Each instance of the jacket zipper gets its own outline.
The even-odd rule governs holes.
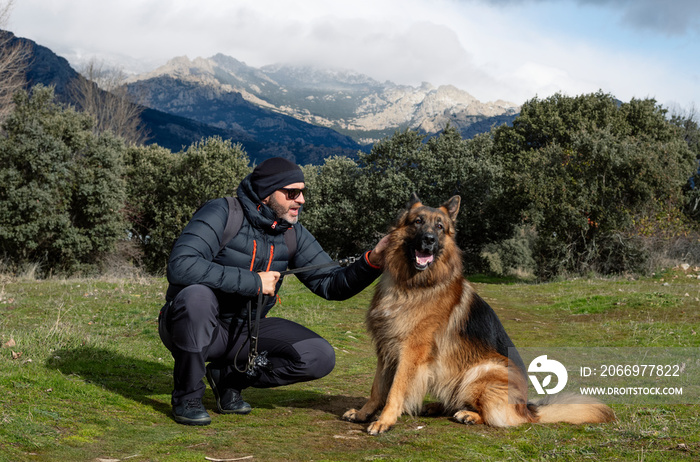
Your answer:
[[[255,239],[253,242],[253,249],[251,261],[249,271],[253,271],[255,267],[255,261],[257,254],[257,242]],[[270,271],[272,262],[274,258],[274,244],[270,245],[269,259],[265,271]]]
[[[252,242],[254,243],[253,248],[252,257],[250,267],[250,271],[253,271],[254,267],[257,249],[257,241],[255,240]]]
[[[274,246],[272,243],[270,246],[270,254],[268,264],[266,270],[266,271],[270,271],[271,265],[273,259],[274,253]]]

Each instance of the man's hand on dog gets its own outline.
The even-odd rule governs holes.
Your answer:
[[[386,235],[377,243],[374,249],[370,252],[369,256],[369,260],[371,264],[377,267],[383,267],[384,263],[384,251],[388,245],[389,237],[390,236]]]

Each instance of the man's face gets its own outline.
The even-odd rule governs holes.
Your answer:
[[[291,199],[294,195],[296,190],[302,190],[305,186],[304,182],[289,184],[281,189],[277,190],[267,197],[262,202],[271,208],[279,219],[281,218],[293,224],[298,222],[299,214],[301,207],[305,202],[303,191],[296,198]]]

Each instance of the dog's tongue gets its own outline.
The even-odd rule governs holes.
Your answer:
[[[434,258],[435,257],[431,254],[424,253],[417,251],[416,250],[415,255],[417,264],[421,266],[426,266],[432,262]]]

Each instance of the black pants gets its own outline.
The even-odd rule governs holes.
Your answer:
[[[159,318],[159,333],[164,344],[171,352],[175,361],[174,370],[174,389],[172,395],[172,404],[176,405],[187,399],[202,398],[205,390],[204,378],[206,362],[214,362],[216,367],[227,370],[226,384],[239,390],[247,387],[268,388],[317,379],[325,376],[331,372],[335,364],[335,354],[333,348],[326,340],[307,328],[291,321],[279,318],[261,318],[258,340],[258,352],[266,351],[272,367],[251,379],[235,370],[234,363],[243,370],[248,362],[249,345],[240,346],[248,341],[248,323],[234,321],[230,324],[222,322],[218,319],[219,308],[218,301],[212,289],[202,285],[191,285],[182,290],[173,301],[164,307]]]

